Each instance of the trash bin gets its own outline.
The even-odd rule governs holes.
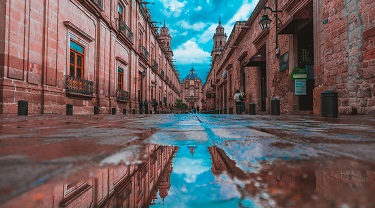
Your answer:
[[[249,114],[251,115],[255,115],[255,103],[251,102],[249,104]]]
[[[73,115],[73,105],[71,104],[66,104],[66,115]]]
[[[19,100],[21,101],[18,101],[18,116],[25,115],[27,116],[28,114],[28,101],[23,100]]]
[[[99,111],[99,106],[94,106],[94,115],[99,115],[100,109]]]
[[[233,114],[233,109],[234,111],[233,107],[229,107],[229,114]]]
[[[126,109],[124,107],[123,112],[124,116],[126,113]]]
[[[337,118],[338,116],[338,93],[333,91],[325,90],[327,91],[322,92],[321,95],[321,116],[324,117]]]
[[[280,115],[280,100],[276,98],[272,98],[271,101],[271,115]]]

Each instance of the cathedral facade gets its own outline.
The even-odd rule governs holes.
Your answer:
[[[194,68],[192,68],[189,73],[182,82],[182,98],[184,102],[188,105],[189,109],[194,109],[197,111],[201,110],[203,105],[202,100],[202,80],[195,72]]]

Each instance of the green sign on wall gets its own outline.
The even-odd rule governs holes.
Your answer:
[[[306,79],[308,78],[306,69],[304,68],[294,67],[294,68],[291,74],[292,80],[301,79]]]

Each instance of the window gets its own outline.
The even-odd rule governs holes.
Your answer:
[[[118,68],[118,88],[119,90],[123,90],[124,80],[124,72],[122,68]]]
[[[122,20],[124,20],[123,6],[120,4],[118,4],[118,18]]]
[[[142,47],[143,45],[143,34],[141,30],[139,32],[139,46]]]
[[[70,64],[69,75],[72,76],[79,78],[83,78],[84,68],[84,47],[75,42],[71,40],[70,43]]]
[[[192,96],[193,98],[194,94],[194,90],[190,90],[190,96]]]

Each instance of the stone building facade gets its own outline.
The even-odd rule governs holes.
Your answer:
[[[172,60],[173,53],[169,46],[162,45],[167,40],[169,44],[171,39],[165,24],[160,35],[154,25],[146,5],[139,0],[119,0],[115,1],[93,0],[73,0],[61,1],[55,0],[39,1],[14,1],[6,0],[0,2],[0,34],[0,113],[7,114],[17,113],[17,105],[19,100],[24,100],[28,102],[28,110],[30,114],[65,114],[67,104],[73,105],[74,114],[93,114],[94,106],[98,106],[101,113],[108,113],[114,109],[120,112],[124,109],[138,111],[139,103],[154,99],[164,104],[172,102],[180,97],[180,83],[178,73],[174,67]],[[158,105],[161,110],[166,105]]]
[[[194,68],[192,68],[189,73],[182,82],[182,98],[184,102],[188,105],[189,109],[193,108],[199,111],[203,109],[202,106],[202,80],[195,72]]]
[[[301,1],[293,0],[260,0],[247,22],[237,22],[226,44],[217,59],[213,59],[212,67],[208,78],[203,88],[207,100],[211,100],[213,108],[225,108],[234,106],[233,97],[234,92],[225,88],[225,83],[229,83],[236,90],[244,91],[246,112],[249,112],[249,102],[255,103],[257,113],[269,113],[271,109],[271,100],[275,98],[280,100],[281,113],[288,114],[321,114],[321,93],[326,90],[338,92],[338,108],[340,114],[375,114],[375,19],[375,0],[331,1],[305,0]],[[272,20],[269,30],[262,30],[259,23],[265,13]],[[277,12],[279,20],[275,20],[274,13],[264,7],[281,11]],[[219,86],[224,86],[220,90]]]

